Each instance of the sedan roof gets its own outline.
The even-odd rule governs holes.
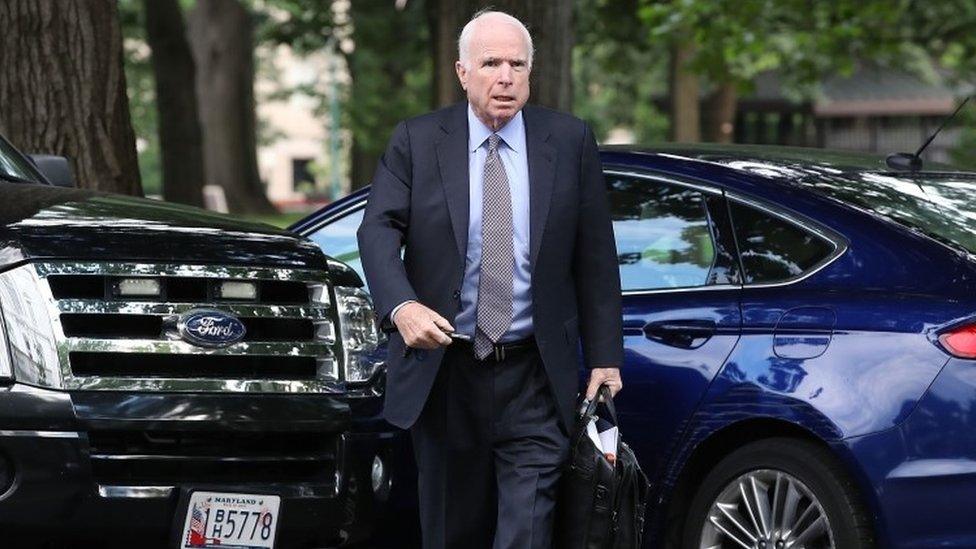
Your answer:
[[[629,155],[674,159],[722,166],[733,170],[772,178],[796,180],[811,176],[836,175],[855,172],[890,172],[883,155],[811,148],[755,145],[690,144],[676,143],[642,147],[630,145],[606,146],[602,148],[607,161]],[[926,161],[924,167],[926,171],[950,172],[959,170],[949,165]]]

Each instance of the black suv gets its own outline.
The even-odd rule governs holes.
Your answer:
[[[72,188],[65,158],[25,157],[0,137],[0,525],[6,541],[21,538],[18,545],[176,546],[333,547],[366,539],[381,516],[391,489],[390,456],[399,440],[379,418],[383,370],[370,300],[353,270],[323,254],[316,245],[289,232],[188,207]]]

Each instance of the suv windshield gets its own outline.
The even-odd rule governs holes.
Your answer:
[[[805,185],[813,188],[824,194],[883,216],[946,244],[976,254],[976,174],[963,173],[925,174],[912,175],[863,172],[832,178],[817,178],[804,181]]]
[[[0,180],[19,180],[38,183],[43,181],[37,172],[29,162],[8,142],[0,135]]]

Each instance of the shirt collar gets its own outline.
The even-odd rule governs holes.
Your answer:
[[[523,116],[521,110],[497,132],[504,143],[514,152],[519,153],[525,150],[525,134]],[[469,103],[467,111],[469,134],[469,151],[473,152],[483,145],[490,135],[494,132],[477,117]]]

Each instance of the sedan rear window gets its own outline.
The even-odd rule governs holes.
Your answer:
[[[775,283],[797,278],[809,272],[830,256],[835,249],[834,244],[789,221],[735,201],[730,201],[730,208],[746,282],[748,284]]]
[[[843,177],[809,180],[806,184],[829,196],[877,214],[953,247],[976,255],[976,174],[922,174],[915,176],[904,174],[860,173]]]

